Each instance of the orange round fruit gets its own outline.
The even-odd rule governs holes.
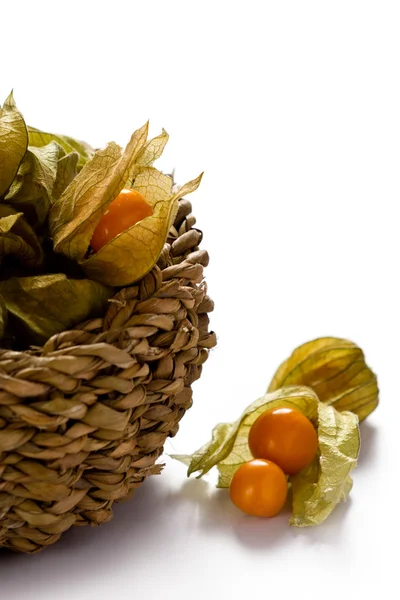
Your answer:
[[[262,458],[274,462],[287,474],[296,474],[310,463],[316,454],[318,446],[318,440],[316,431],[309,419],[296,409],[282,407],[269,410],[259,416],[251,427],[248,440],[251,453],[256,458]]]
[[[145,218],[151,216],[153,212],[152,208],[141,194],[134,190],[124,189],[120,193],[109,206],[107,210],[99,222],[93,234],[90,245],[96,253],[104,246],[118,235]]]
[[[230,486],[230,497],[235,506],[245,513],[251,515],[259,517],[272,517],[278,514],[284,505],[287,497],[287,482],[286,477],[281,468],[272,462],[262,459],[255,459],[240,466],[233,476]]]

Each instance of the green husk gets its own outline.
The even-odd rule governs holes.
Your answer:
[[[54,248],[56,252],[64,253],[71,259],[79,261],[83,260],[87,252],[95,227],[110,204],[123,188],[126,181],[133,175],[136,165],[136,159],[146,143],[148,130],[147,124],[133,134],[124,152],[117,144],[111,143],[104,149],[97,151],[94,156],[83,168],[52,208],[49,217],[49,228],[54,241]]]
[[[6,204],[0,204],[0,260],[9,255],[14,255],[24,265],[28,267],[38,267],[42,265],[44,256],[43,251],[37,236],[24,217],[22,212],[18,213],[11,207]]]
[[[293,513],[290,523],[296,526],[303,527],[321,524],[327,518],[337,504],[347,499],[353,484],[350,472],[356,466],[360,448],[360,435],[357,415],[351,412],[339,412],[332,406],[318,402],[318,428],[319,454],[309,466],[290,478],[292,486],[293,498]]]
[[[28,137],[25,122],[15,103],[12,91],[2,107],[0,105],[0,198],[6,193],[12,183],[20,165],[25,155],[28,143]]]
[[[144,276],[156,263],[166,240],[169,230],[176,215],[179,198],[197,189],[201,180],[201,175],[196,179],[187,183],[177,192],[172,191],[173,179],[149,165],[161,154],[168,138],[166,132],[147,142],[148,128],[147,124],[135,132],[124,151],[117,144],[111,143],[103,150],[96,152],[92,160],[87,163],[51,209],[49,219],[50,232],[54,240],[54,249],[79,263],[88,277],[106,285],[119,286],[129,285]],[[122,233],[108,243],[98,252],[87,257],[88,247],[94,231],[101,218],[118,193],[129,185],[143,195],[148,204],[153,208],[153,214]]]
[[[48,212],[52,203],[52,195],[57,175],[60,154],[63,152],[60,146],[53,141],[49,145],[39,148],[33,147],[29,147],[6,196],[5,201],[19,211],[23,212],[35,228],[41,227],[47,218]]]
[[[304,385],[312,388],[316,393],[321,401],[333,406],[340,411],[348,410],[357,414],[361,423],[377,406],[379,401],[379,390],[376,376],[366,363],[363,351],[354,343],[348,340],[331,337],[323,337],[306,343],[295,349],[291,355],[277,370],[268,389],[271,392],[288,385]]]
[[[75,151],[60,157],[57,167],[57,173],[53,188],[52,201],[53,202],[57,201],[61,195],[76,176],[78,172],[78,165],[79,155]]]
[[[172,179],[151,167],[144,167],[136,178],[133,188],[141,193],[153,210],[153,215],[141,221],[112,240],[98,252],[94,254],[87,260],[82,261],[81,265],[87,276],[91,278],[109,285],[119,286],[126,285],[141,278],[149,271],[157,261],[177,212],[179,198],[192,192],[199,186],[202,174],[196,179],[186,184],[176,193],[172,193]],[[135,260],[129,260],[130,256]]]
[[[93,158],[95,151],[90,145],[85,142],[63,135],[44,132],[30,126],[28,126],[29,145],[37,147],[42,147],[54,142],[63,148],[65,154],[73,153],[78,154],[77,166],[79,171],[89,160]]]
[[[216,465],[219,473],[218,487],[228,488],[235,472],[242,464],[252,459],[248,444],[248,436],[251,426],[259,416],[267,410],[280,407],[290,407],[301,411],[313,423],[317,430],[319,443],[319,452],[312,464],[296,475],[288,477],[293,487],[293,513],[290,523],[296,526],[316,525],[322,523],[332,511],[338,503],[346,499],[351,489],[350,471],[356,466],[360,443],[357,415],[350,413],[338,413],[334,408],[321,403],[313,390],[304,386],[290,386],[267,394],[246,408],[241,417],[233,423],[221,423],[214,428],[211,441],[190,455],[171,455],[188,466],[188,474],[197,473],[200,478]]]
[[[161,156],[169,136],[164,129],[159,136],[148,140],[148,124],[135,131],[125,149],[112,142],[102,149],[96,151],[86,143],[68,136],[49,133],[27,126],[11,94],[0,111],[0,290],[3,296],[1,307],[1,332],[12,343],[18,336],[17,344],[42,341],[89,318],[102,314],[115,287],[129,285],[151,270],[158,259],[177,211],[179,197],[196,189],[202,176],[182,187],[178,192],[172,190],[172,178],[159,172],[151,165]],[[94,230],[111,203],[122,189],[132,187],[139,191],[153,209],[153,214],[119,235],[96,254],[89,247]],[[7,328],[15,330],[6,331],[7,313],[11,313]]]
[[[113,290],[96,282],[85,279],[78,280],[69,278],[64,274],[56,274],[30,277],[13,278],[0,282],[0,293],[9,312],[19,319],[32,334],[32,339],[42,343],[55,334],[68,329],[80,322],[84,321],[88,316],[95,317],[103,314]]]

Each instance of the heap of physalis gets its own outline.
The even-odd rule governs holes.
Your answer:
[[[322,523],[338,503],[346,499],[352,488],[351,470],[356,466],[360,448],[359,422],[366,418],[378,405],[378,380],[366,363],[362,350],[352,342],[342,339],[327,337],[314,340],[298,347],[276,372],[265,395],[245,409],[241,417],[233,423],[221,423],[214,428],[211,441],[191,455],[175,455],[174,457],[188,465],[188,475],[198,472],[200,478],[216,465],[219,472],[218,487],[230,489],[230,496],[234,504],[245,513],[260,517],[274,517],[284,506],[290,488],[292,493],[292,525],[304,527]]]
[[[148,140],[148,124],[134,132],[125,149],[112,142],[102,149],[96,151],[87,144],[65,136],[49,134],[28,126],[10,94],[0,111],[0,346],[22,350],[32,343],[42,343],[52,335],[70,328],[87,319],[101,315],[116,287],[126,286],[142,278],[157,261],[177,212],[179,198],[199,187],[201,176],[176,191],[172,177],[162,173],[152,166],[164,149],[168,136],[164,130],[157,138]]]

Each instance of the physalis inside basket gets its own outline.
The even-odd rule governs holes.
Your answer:
[[[45,133],[27,126],[11,94],[0,109],[0,332],[1,346],[21,349],[32,343],[38,343],[85,320],[102,314],[115,287],[128,286],[148,273],[157,261],[177,212],[179,198],[197,189],[201,180],[201,175],[176,191],[172,178],[153,167],[153,162],[160,157],[168,140],[168,134],[163,130],[159,136],[148,140],[148,124],[135,131],[124,150],[114,142],[96,151],[87,144],[67,136]],[[127,196],[140,198],[141,208],[126,202]],[[103,228],[103,236],[99,242],[99,229]],[[125,197],[121,207],[121,192]],[[114,213],[119,205],[118,218]],[[113,225],[110,230],[110,214]]]

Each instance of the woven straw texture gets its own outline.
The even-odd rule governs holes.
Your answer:
[[[203,269],[208,263],[208,253],[198,248],[203,235],[194,225],[190,202],[182,198],[176,219],[156,267],[138,283],[119,291],[112,300],[105,318],[92,320],[53,337],[42,347],[23,352],[0,350],[0,546],[23,552],[36,552],[57,541],[63,532],[75,525],[99,525],[112,519],[112,503],[129,497],[148,475],[161,472],[161,465],[155,463],[162,452],[165,439],[176,434],[180,420],[192,402],[191,383],[199,378],[210,349],[216,344],[215,334],[208,331],[208,314],[213,308],[203,280]]]

